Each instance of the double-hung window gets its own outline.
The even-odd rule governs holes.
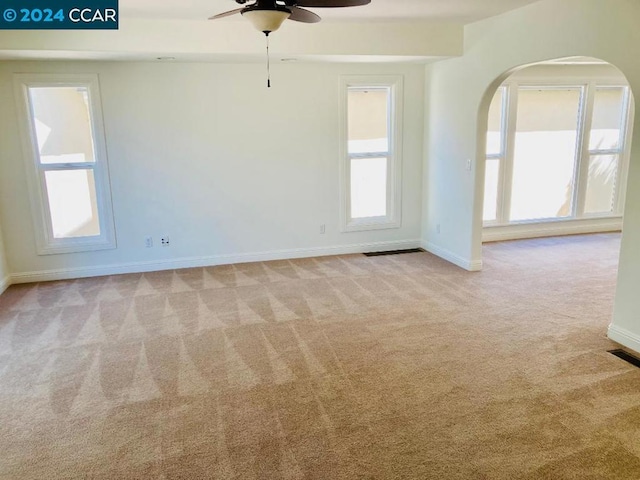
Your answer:
[[[598,86],[592,89],[593,100],[590,104],[592,109],[592,114],[587,116],[587,121],[591,118],[588,147],[585,164],[581,173],[586,188],[584,194],[579,199],[581,209],[585,216],[596,216],[609,215],[622,212],[623,204],[623,193],[620,188],[623,178],[626,141],[630,99],[630,89],[625,86]]]
[[[107,160],[97,75],[53,75],[21,74],[15,76],[15,86],[24,143],[26,167],[38,253],[43,254],[65,253],[102,249],[115,248],[115,238],[110,193]]]
[[[341,222],[343,231],[354,231],[393,228],[399,227],[401,223],[401,127],[402,76],[384,76],[382,77],[344,77],[342,87],[343,120],[342,125],[342,153],[341,184],[342,207]]]

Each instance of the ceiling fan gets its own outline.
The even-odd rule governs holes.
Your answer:
[[[286,19],[306,23],[318,23],[322,18],[315,13],[300,7],[323,8],[331,8],[359,6],[369,4],[372,0],[255,0],[247,5],[249,0],[234,0],[244,7],[212,16],[208,20],[213,20],[234,15],[240,13],[252,23],[254,27],[265,34],[267,42],[266,48],[267,54],[267,87],[271,87],[269,49],[269,34],[279,28]]]
[[[359,6],[369,4],[372,0],[257,0],[241,8],[215,15],[208,19],[213,20],[240,13],[246,18],[260,31],[268,35],[279,28],[286,19],[306,23],[318,23],[322,18],[315,13],[300,7],[321,8],[330,8]],[[238,4],[243,5],[247,4],[249,0],[235,0]]]

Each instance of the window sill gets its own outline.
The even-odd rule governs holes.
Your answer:
[[[623,223],[622,215],[593,217],[574,219],[576,218],[541,220],[513,223],[504,225],[485,225],[483,229],[482,242],[488,242],[532,238],[578,234],[597,233],[621,231]]]
[[[386,217],[382,220],[364,219],[352,221],[343,226],[341,230],[343,233],[351,232],[378,230],[400,228],[402,224],[398,221],[389,221]]]
[[[63,254],[78,253],[90,251],[106,250],[118,248],[117,247],[115,239],[99,240],[93,239],[90,241],[84,240],[73,242],[72,241],[60,243],[52,242],[49,244],[39,246],[37,251],[38,255],[46,255]]]

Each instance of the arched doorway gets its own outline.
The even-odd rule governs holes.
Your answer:
[[[478,143],[484,143],[482,195],[482,242],[585,233],[621,231],[633,124],[634,101],[627,79],[615,66],[600,60],[583,56],[535,64],[509,72],[489,89],[482,102],[479,121],[486,129]]]

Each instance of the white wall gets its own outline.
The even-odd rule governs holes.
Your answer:
[[[469,266],[478,268],[481,264],[482,204],[484,140],[488,105],[496,87],[514,68],[549,59],[579,55],[600,58],[618,67],[626,76],[637,99],[640,92],[640,64],[635,53],[640,47],[640,30],[636,27],[640,15],[640,2],[628,0],[544,0],[513,12],[468,26],[465,32],[465,56],[441,62],[427,68],[430,127],[425,158],[423,221],[423,243],[436,251],[443,252]],[[640,141],[635,141],[632,147],[615,313],[610,336],[640,351],[640,302],[637,293],[640,289],[640,199]],[[633,136],[640,140],[640,123],[637,112]],[[466,158],[474,159],[473,172],[466,171],[463,164]],[[442,223],[440,235],[436,228],[437,223]]]
[[[0,62],[0,130],[5,133],[0,152],[0,216],[4,230],[6,248],[15,281],[101,273],[96,267],[109,266],[108,271],[125,271],[249,260],[256,258],[301,256],[407,245],[418,246],[420,233],[424,67],[419,65],[277,64],[272,69],[272,89],[267,89],[263,64],[163,63],[70,63],[48,62],[22,63]],[[63,255],[36,256],[34,238],[13,95],[12,74],[18,72],[97,73],[100,79],[118,248],[114,250]],[[368,232],[339,233],[339,78],[341,74],[403,74],[405,83],[403,183],[403,228]],[[170,235],[171,247],[160,247],[160,235]],[[149,249],[144,247],[144,236],[153,235],[155,246]],[[320,235],[320,224],[326,224],[326,235]]]

